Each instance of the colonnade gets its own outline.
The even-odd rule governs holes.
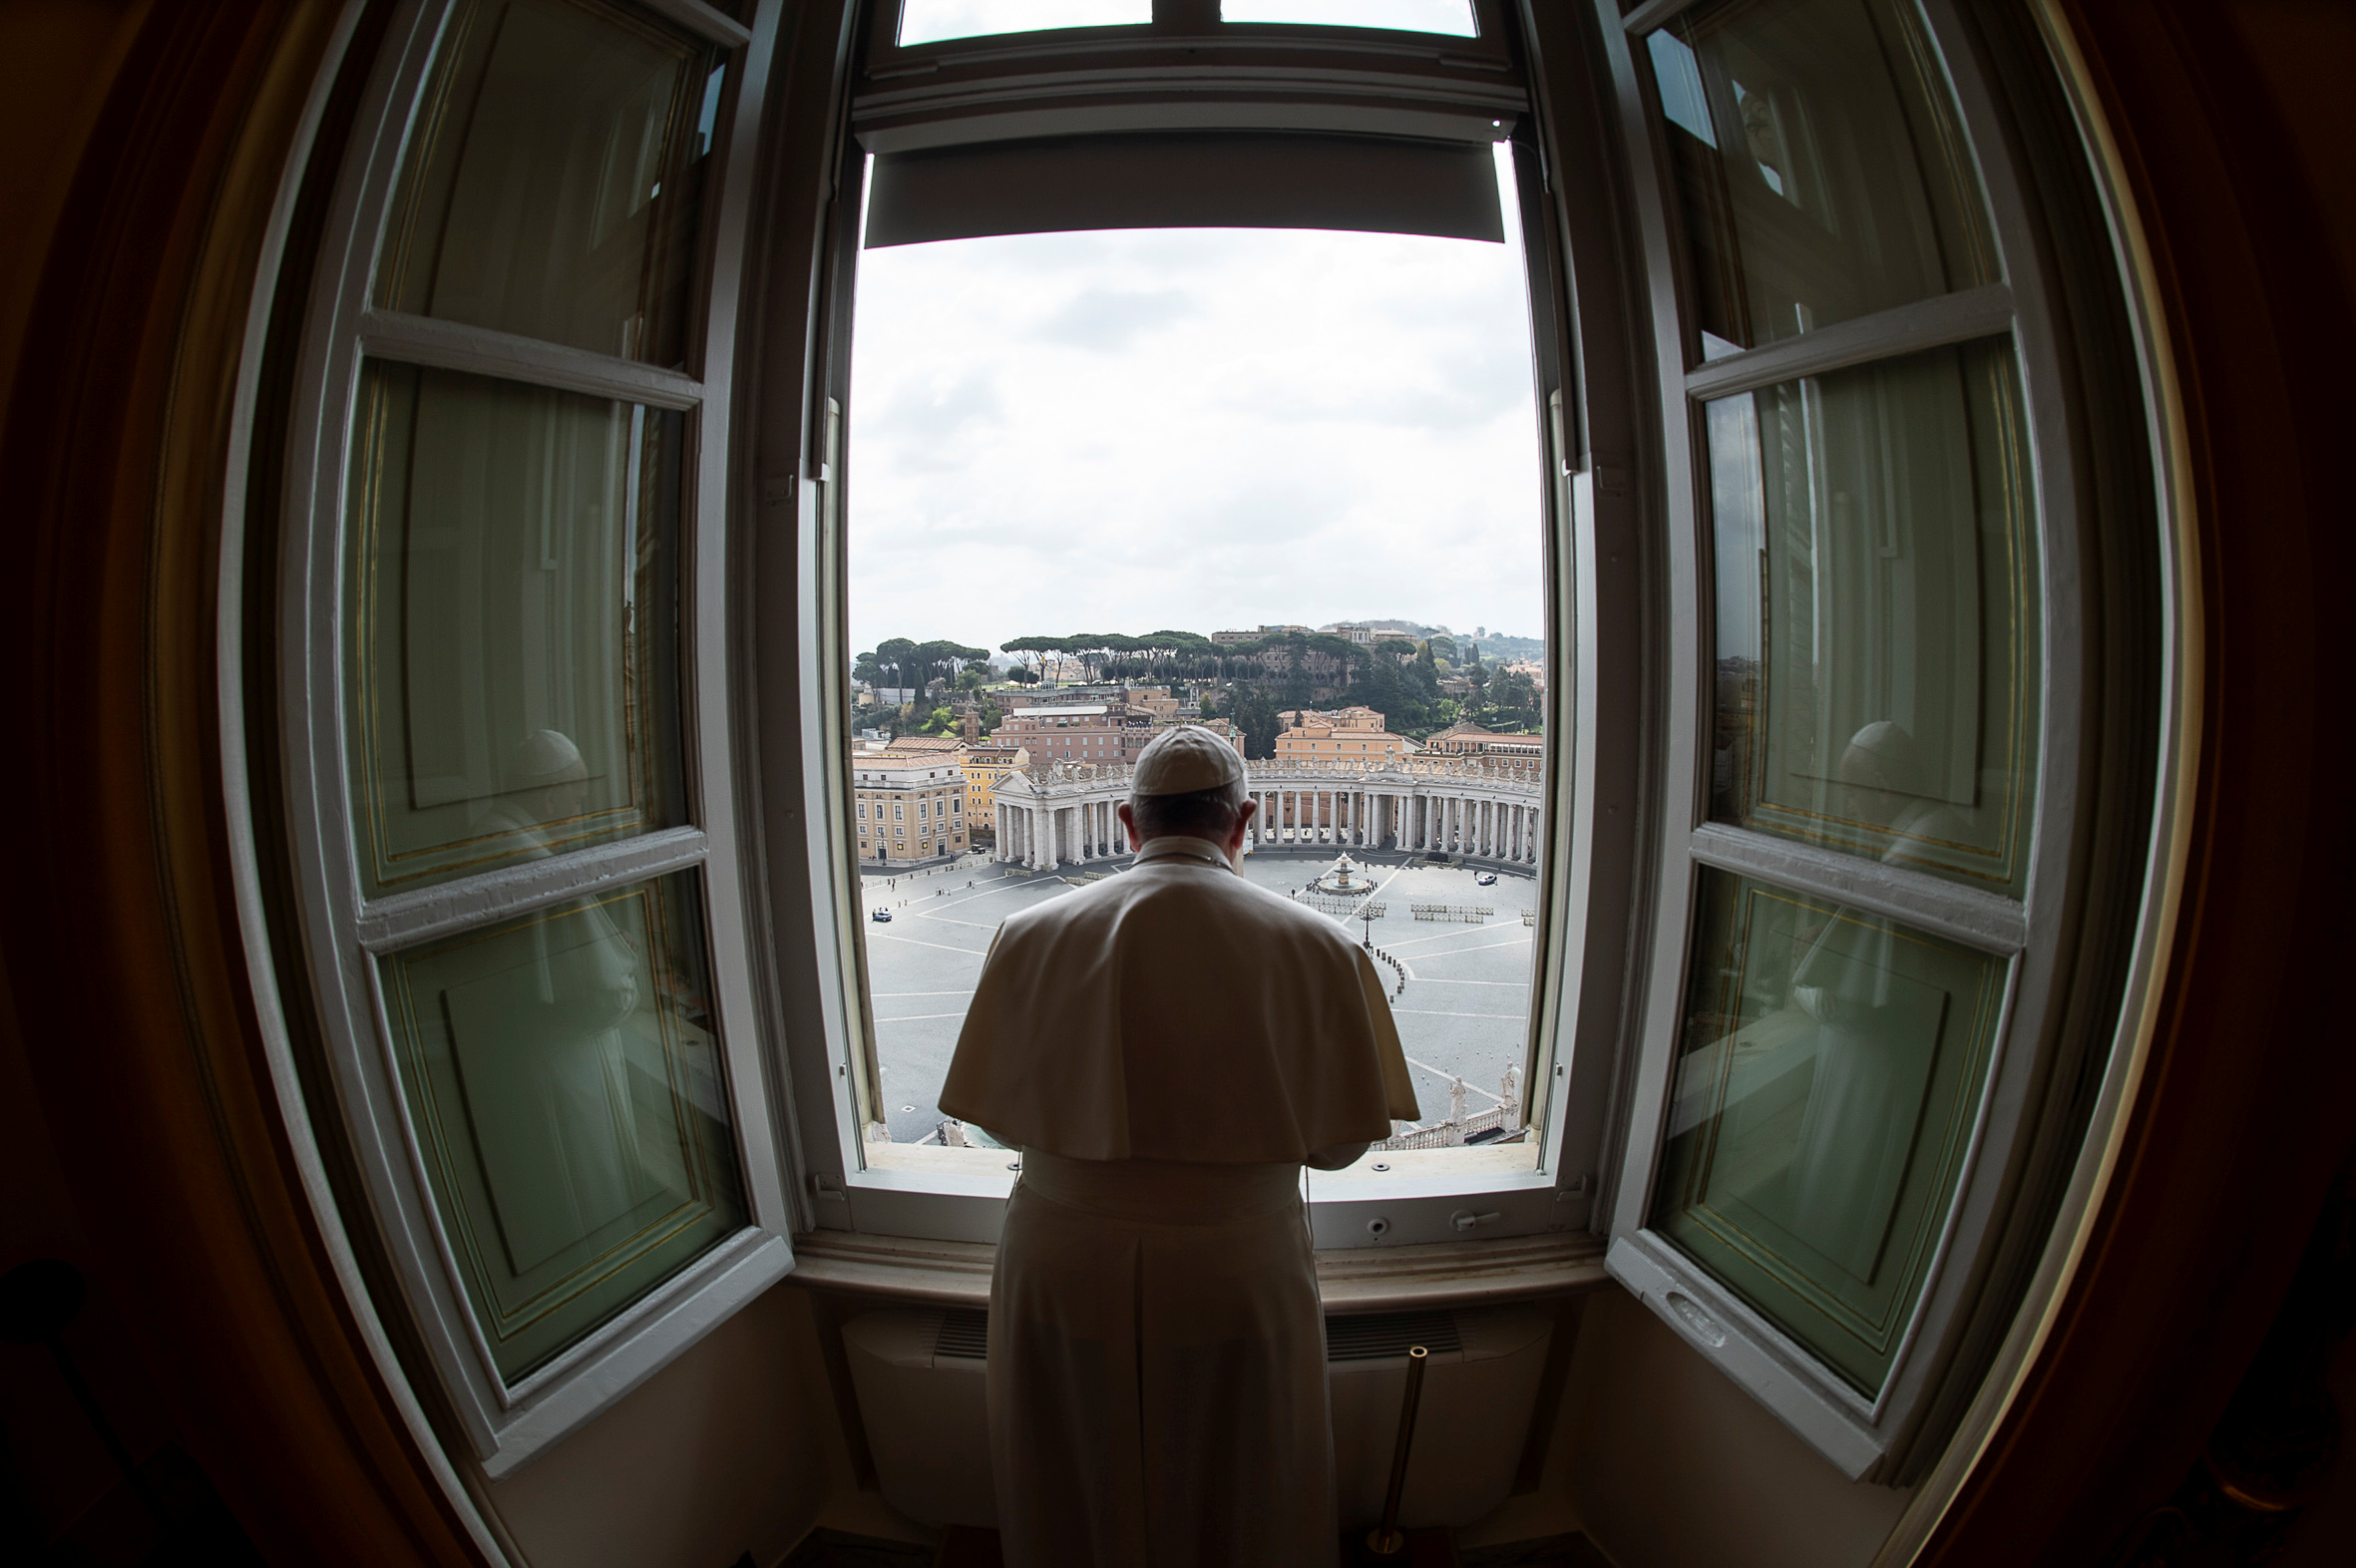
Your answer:
[[[1129,853],[1126,831],[1117,819],[1116,805],[1126,797],[1125,784],[1119,794],[1058,804],[1050,799],[1012,800],[1001,797],[994,801],[998,861],[1036,870],[1053,870],[1063,864],[1084,864]]]
[[[1451,855],[1503,864],[1535,866],[1544,839],[1542,772],[1536,766],[1488,759],[1412,758],[1370,769],[1327,761],[1254,763],[1248,787],[1259,808],[1246,847],[1314,844]],[[1129,853],[1115,810],[1127,796],[1130,769],[1127,765],[1055,762],[1001,779],[994,800],[998,861],[1042,872]]]
[[[1536,803],[1473,790],[1434,792],[1423,786],[1381,787],[1361,788],[1256,787],[1252,792],[1259,805],[1252,838],[1265,845],[1334,843],[1339,846],[1451,854],[1515,864],[1535,865],[1539,855],[1541,810]]]

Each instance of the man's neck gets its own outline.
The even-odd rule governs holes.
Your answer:
[[[1157,845],[1163,846],[1161,854],[1176,854],[1213,859],[1224,865],[1232,865],[1231,858],[1224,844],[1206,836],[1179,832],[1158,834],[1141,841],[1140,853]]]

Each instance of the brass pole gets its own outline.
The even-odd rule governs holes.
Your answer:
[[[1369,1534],[1367,1546],[1372,1554],[1385,1558],[1399,1555],[1405,1547],[1405,1535],[1396,1527],[1428,1350],[1420,1345],[1408,1349],[1405,1385],[1382,1518],[1379,1526]]]

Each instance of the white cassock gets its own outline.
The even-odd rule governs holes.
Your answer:
[[[1131,871],[1009,918],[991,945],[939,1106],[1024,1152],[993,1272],[987,1381],[989,1433],[1004,1559],[1010,1568],[1326,1564],[1337,1547],[1323,1325],[1299,1174],[1312,1155],[1382,1139],[1418,1110],[1382,985],[1370,959],[1336,923],[1243,880],[1208,841],[1175,835],[1146,842]]]

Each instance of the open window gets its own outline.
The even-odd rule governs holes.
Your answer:
[[[1670,604],[1669,709],[1654,950],[1608,1263],[1669,1324],[1852,1476],[1911,1480],[1944,1439],[2016,1303],[2021,1257],[2046,1241],[2055,1172],[2076,1155],[2118,1004],[2078,1005],[2112,981],[2086,924],[2094,899],[2116,942],[2134,906],[2100,902],[2145,865],[2160,654],[2149,445],[2088,437],[2086,368],[2117,352],[2119,323],[2056,313],[2065,289],[2116,289],[2116,262],[2057,243],[2022,164],[2026,117],[1996,109],[2003,48],[1936,0],[1777,0],[1773,3],[1647,4],[1611,28],[1654,275],[1677,286],[1653,324],[1662,372],[1668,561],[1691,595]]]
[[[275,638],[294,931],[321,1022],[319,1117],[350,1176],[339,1192],[463,1440],[496,1476],[590,1416],[792,1267],[791,1235],[858,1232],[884,1288],[945,1300],[997,1233],[1010,1160],[979,1130],[946,1128],[891,1030],[928,1028],[936,1084],[980,951],[1003,909],[1118,864],[1122,771],[1142,736],[1183,712],[1232,724],[1240,668],[1302,677],[1287,744],[1253,760],[1262,870],[1392,955],[1406,986],[1463,991],[1501,1057],[1459,1074],[1433,1035],[1422,1129],[1308,1187],[1316,1243],[1368,1277],[1433,1260],[1468,1295],[1483,1242],[1595,1258],[1851,1476],[1910,1480],[1952,1431],[2039,1268],[2103,1098],[2147,905],[2172,632],[2133,334],[2109,237],[2054,215],[2100,209],[2046,53],[2028,24],[1923,0],[1292,3],[712,5],[686,0],[419,0],[385,30],[328,203],[295,389]],[[1490,246],[1520,293],[1482,351],[1510,363],[1529,624],[1452,609],[1430,675],[1503,677],[1492,629],[1526,637],[1530,721],[1447,737],[1370,701],[1404,650],[1382,645],[1413,553],[1330,548],[1263,562],[1269,576],[1364,579],[1353,600],[1184,618],[1088,607],[1107,553],[1069,521],[1072,606],[1051,622],[865,620],[859,585],[903,574],[912,604],[958,592],[939,559],[863,559],[895,502],[871,436],[861,292],[898,256],[1088,235],[1212,232]],[[1438,973],[1415,953],[1490,950],[1504,970]]]
[[[1389,977],[1426,1114],[1346,1172],[1309,1177],[1319,1245],[1368,1248],[1573,1230],[1584,1222],[1596,1150],[1565,1150],[1561,990],[1545,986],[1586,917],[1570,900],[1566,760],[1579,741],[1566,571],[1558,285],[1550,203],[1501,11],[1484,7],[1404,48],[1401,27],[1205,23],[925,40],[883,5],[871,13],[833,207],[821,498],[801,614],[819,627],[801,699],[826,715],[802,785],[828,920],[827,1088],[840,1171],[812,1162],[821,1215],[862,1233],[990,1241],[1015,1160],[933,1105],[990,931],[1009,913],[1122,869],[1127,764],[1161,723],[1207,721],[1245,750],[1259,815],[1244,873],[1346,924]],[[1104,69],[1163,70],[1209,41],[1221,59],[1187,98],[1105,85]],[[977,769],[963,819],[945,836],[936,814],[956,798],[943,764]],[[1268,508],[1331,512],[1356,526],[1307,531]]]
[[[283,719],[312,978],[330,1038],[329,1067],[365,1202],[396,1263],[407,1310],[465,1437],[499,1475],[602,1406],[792,1266],[748,981],[723,730],[729,674],[707,627],[723,533],[732,320],[712,302],[732,296],[748,172],[736,152],[759,107],[743,88],[755,34],[707,5],[634,8],[591,0],[438,0],[403,10],[386,37],[337,188],[337,220],[309,308],[282,580]]]

